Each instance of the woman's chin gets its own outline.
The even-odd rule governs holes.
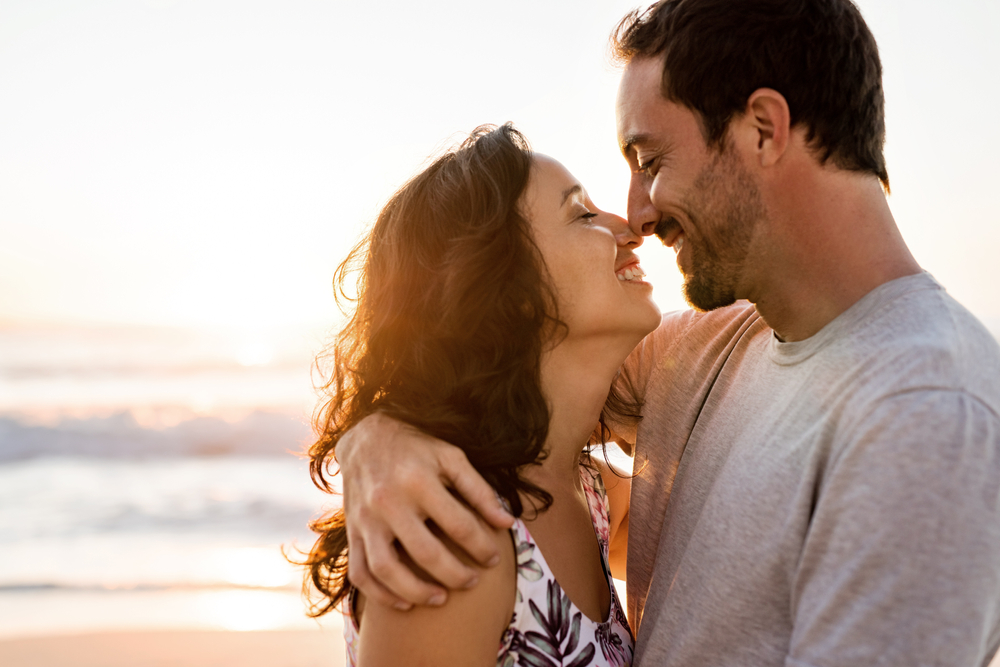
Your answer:
[[[634,326],[628,327],[628,331],[633,342],[632,347],[639,344],[644,338],[655,330],[660,324],[662,316],[658,308],[653,303],[652,307],[633,320]]]
[[[656,329],[660,324],[662,317],[662,312],[651,296],[652,289],[650,286],[650,295],[643,304],[643,312],[641,317],[636,319],[641,320],[641,325],[637,326],[642,332],[641,337],[644,337]]]

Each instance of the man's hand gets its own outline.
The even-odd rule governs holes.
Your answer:
[[[461,562],[432,532],[426,523],[429,518],[480,565],[493,567],[500,559],[496,543],[483,519],[497,528],[510,528],[514,519],[501,507],[491,486],[476,472],[460,449],[377,413],[364,419],[337,443],[336,454],[343,476],[343,494],[349,544],[349,580],[370,599],[402,610],[415,605],[441,605],[447,598],[447,589],[420,579],[400,558],[393,540],[398,540],[413,562],[449,589],[472,588],[478,581],[477,571]],[[448,487],[455,489],[472,510],[452,495]]]

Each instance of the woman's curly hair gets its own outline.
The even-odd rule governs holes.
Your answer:
[[[533,158],[526,139],[511,124],[478,127],[460,146],[440,156],[392,196],[369,231],[337,269],[334,282],[339,301],[353,301],[353,314],[317,362],[329,379],[323,387],[326,399],[314,420],[319,437],[309,450],[311,475],[319,488],[329,491],[337,443],[359,420],[378,411],[461,448],[473,466],[508,504],[515,516],[522,514],[521,492],[537,498],[542,509],[552,503],[550,494],[520,476],[519,470],[544,458],[550,411],[541,389],[540,367],[543,351],[565,332],[541,256],[533,240],[530,224],[518,207],[529,178]],[[313,522],[310,527],[320,535],[307,557],[307,580],[322,596],[310,609],[313,617],[327,613],[347,596],[347,535],[342,509]],[[349,296],[348,281],[354,275],[356,297]]]

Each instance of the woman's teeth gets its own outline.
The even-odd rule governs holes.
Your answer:
[[[631,266],[616,274],[619,281],[640,281],[646,275],[639,265],[636,264]]]

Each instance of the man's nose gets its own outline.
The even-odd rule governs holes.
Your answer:
[[[653,204],[650,197],[650,189],[652,181],[646,174],[634,173],[630,181],[627,206],[628,224],[633,234],[640,236],[653,235],[660,218],[660,214]]]

